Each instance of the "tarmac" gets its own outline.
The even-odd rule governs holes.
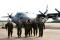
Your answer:
[[[0,40],[60,40],[60,30],[58,29],[44,29],[43,36],[44,37],[38,37],[38,34],[37,36],[33,36],[33,33],[31,37],[26,37],[25,39],[24,33],[24,29],[21,30],[23,30],[22,33],[22,37],[20,38],[17,37],[17,33],[15,28],[13,31],[13,37],[8,38],[6,29],[0,29]]]
[[[51,26],[50,28],[49,27],[46,27],[46,29],[44,29],[44,31],[43,31],[43,37],[38,37],[39,34],[37,36],[33,36],[33,33],[31,37],[27,37],[25,38],[25,35],[24,34],[25,32],[24,32],[24,29],[22,29],[22,35],[21,35],[23,37],[19,38],[17,37],[17,31],[16,28],[13,29],[13,36],[9,38],[8,38],[8,36],[7,36],[7,30],[6,29],[0,29],[0,40],[60,40],[60,29],[58,29],[58,28],[60,28],[60,27],[56,27],[56,28]],[[48,25],[50,26],[51,24]],[[51,28],[52,27],[52,29]],[[55,26],[55,25],[54,25]],[[55,28],[55,29],[54,28]],[[57,29],[56,29],[57,28]]]

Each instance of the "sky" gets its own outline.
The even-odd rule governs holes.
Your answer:
[[[56,7],[59,11],[60,10],[60,6],[59,3],[60,5],[60,0],[0,0],[0,20],[5,20],[7,18],[2,18],[2,16],[6,16],[9,12],[9,14],[13,13],[12,17],[13,16],[16,15],[17,12],[29,12],[29,15],[29,16],[33,17],[35,16],[31,15],[30,14],[34,13],[35,14],[39,14],[38,10],[39,12],[39,10],[43,12],[45,12],[47,4],[48,6],[48,13],[55,13],[56,12],[55,9]],[[52,20],[51,18],[50,20]]]

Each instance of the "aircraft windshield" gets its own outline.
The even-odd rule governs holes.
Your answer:
[[[25,17],[27,16],[23,13],[18,13],[14,16],[20,18],[21,17]]]

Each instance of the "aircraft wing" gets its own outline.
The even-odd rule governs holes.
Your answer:
[[[47,14],[45,18],[49,19],[50,18],[54,19],[52,20],[57,20],[58,18],[59,16],[60,18],[59,13],[50,13],[48,14]]]
[[[49,19],[50,18],[57,17],[58,15],[58,13],[50,13],[46,15]]]

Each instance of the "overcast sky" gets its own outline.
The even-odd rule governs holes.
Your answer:
[[[60,10],[60,1],[58,0],[0,0],[0,15],[0,19],[4,19],[5,18],[1,18],[2,16],[6,16],[8,12],[9,14],[13,13],[14,16],[17,12],[27,12],[36,14],[40,12],[37,11],[41,10],[43,13],[46,9],[47,4],[48,6],[48,13],[50,13],[57,12],[53,9],[58,8],[56,9]]]

